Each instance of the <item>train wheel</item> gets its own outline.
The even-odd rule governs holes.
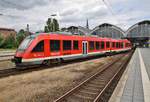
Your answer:
[[[49,66],[59,64],[61,64],[62,60],[63,59],[51,59],[43,61],[43,65]]]
[[[44,60],[42,64],[47,66],[51,66],[50,60]]]

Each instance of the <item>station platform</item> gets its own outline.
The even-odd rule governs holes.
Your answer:
[[[137,48],[134,53],[127,67],[120,80],[111,97],[109,101],[110,102],[150,102],[150,48]]]

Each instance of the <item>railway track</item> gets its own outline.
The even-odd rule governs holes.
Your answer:
[[[17,75],[25,73],[28,73],[33,71],[37,71],[50,68],[62,66],[71,64],[75,63],[82,62],[95,59],[98,59],[105,56],[94,56],[96,57],[91,57],[84,59],[76,59],[62,62],[61,64],[54,64],[50,66],[38,65],[27,67],[27,69],[20,69],[22,70],[16,69],[15,65],[14,67],[5,68],[1,68],[0,73],[0,78],[7,77],[13,75]]]
[[[0,58],[0,62],[3,61],[11,60],[13,58],[14,54],[4,54],[2,55],[1,53]]]
[[[100,58],[100,56],[96,56],[98,57],[94,57],[83,59],[85,60],[81,59],[73,60],[63,62],[60,64],[56,64],[49,66],[38,65],[30,67],[29,68],[20,70],[16,69],[16,67],[4,68],[3,67],[1,71],[0,69],[0,78],[6,77],[14,75],[20,75],[18,74],[28,73],[33,71],[37,71],[50,68],[62,66],[71,64],[75,63],[82,62],[86,61]],[[101,57],[103,57],[102,55]]]
[[[63,95],[59,98],[54,101],[55,102],[107,102],[119,80],[122,74],[125,69],[126,66],[132,55],[131,51],[130,54],[125,54],[120,57],[120,58],[109,64],[104,66],[101,70],[84,81],[80,84],[75,87]]]

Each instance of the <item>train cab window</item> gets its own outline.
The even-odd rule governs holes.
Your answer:
[[[18,51],[24,51],[29,47],[32,42],[34,38],[32,37],[26,37],[22,42],[18,48]]]
[[[89,50],[94,50],[95,46],[94,48],[94,41],[90,41],[89,44]]]
[[[101,49],[104,49],[104,45],[105,46],[103,41],[102,43],[101,41]]]
[[[96,50],[99,50],[100,48],[100,42],[96,42]]]
[[[44,40],[41,41],[33,48],[32,52],[43,52],[44,50]]]
[[[115,42],[113,42],[112,45],[113,48],[115,48]]]
[[[110,48],[110,42],[106,42],[106,48]]]
[[[60,40],[50,40],[50,50],[51,52],[55,52],[60,50]]]
[[[63,50],[71,50],[71,40],[63,40]]]
[[[73,48],[74,50],[78,50],[79,48],[78,41],[73,41]]]

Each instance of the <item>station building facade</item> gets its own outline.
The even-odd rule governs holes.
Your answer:
[[[150,47],[150,20],[146,20],[139,22],[130,27],[126,32],[126,38],[130,40],[135,46],[146,47]]]
[[[15,37],[17,33],[14,29],[6,28],[0,28],[0,37],[1,35],[4,39],[11,35],[13,35]]]

